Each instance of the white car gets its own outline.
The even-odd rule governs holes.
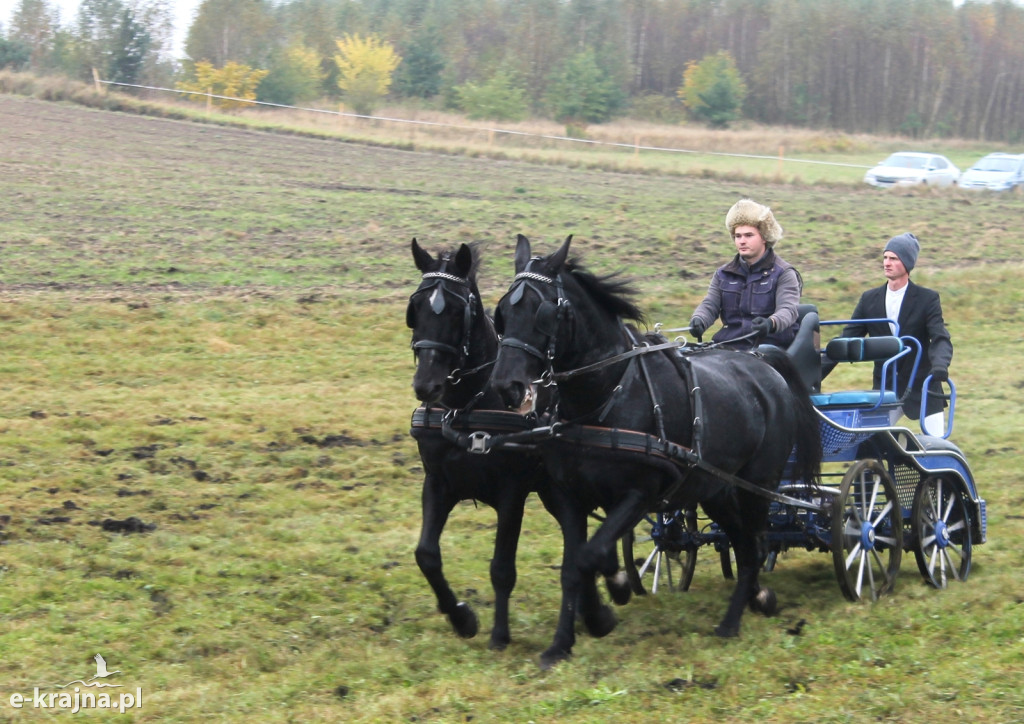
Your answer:
[[[986,189],[994,191],[1003,191],[1024,188],[1024,154],[993,153],[984,157],[963,173],[960,183],[964,189]]]
[[[937,154],[914,152],[899,152],[891,155],[885,160],[865,174],[864,182],[877,187],[885,187],[919,185],[950,186],[958,183],[960,176],[960,170],[945,157]]]

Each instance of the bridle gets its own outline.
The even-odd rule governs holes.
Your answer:
[[[529,271],[530,265],[540,257],[533,257],[527,265],[525,270],[516,275],[505,296],[513,306],[521,301],[527,288],[531,289],[543,300],[536,311],[535,328],[547,337],[546,350],[542,350],[520,339],[502,335],[499,346],[521,350],[541,361],[545,368],[539,383],[548,386],[555,384],[556,374],[553,367],[556,352],[558,332],[563,320],[572,320],[570,300],[564,296],[564,289],[560,275],[552,277]],[[545,284],[556,288],[557,302],[545,300],[543,292],[534,283]]]
[[[450,354],[458,360],[456,366],[448,376],[449,381],[456,385],[465,376],[470,375],[494,364],[494,359],[471,369],[462,369],[469,358],[472,328],[476,315],[476,297],[472,290],[472,285],[468,279],[442,271],[425,272],[421,278],[421,284],[411,296],[407,314],[407,325],[412,328],[416,327],[412,311],[412,300],[416,295],[430,292],[430,309],[436,315],[440,315],[446,307],[445,292],[451,294],[464,304],[463,321],[463,332],[461,344],[457,347],[441,341],[429,339],[419,339],[410,343],[415,358],[423,350],[435,350]]]

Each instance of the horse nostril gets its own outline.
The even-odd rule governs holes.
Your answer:
[[[520,382],[511,382],[501,390],[502,397],[507,409],[518,410],[522,404],[525,393],[525,388]]]

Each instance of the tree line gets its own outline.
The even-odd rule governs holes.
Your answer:
[[[74,19],[62,22],[51,0],[20,0],[0,37],[0,66],[90,78],[94,67],[105,79],[146,84],[197,83],[197,72],[236,65],[262,72],[255,97],[275,103],[299,103],[322,97],[345,98],[353,81],[343,68],[354,61],[339,52],[339,42],[374,42],[392,53],[397,63],[385,86],[392,97],[499,119],[537,115],[596,123],[624,113],[646,120],[675,122],[689,118],[723,126],[738,116],[761,123],[921,137],[950,136],[1017,142],[1024,139],[1024,7],[1009,0],[952,5],[952,0],[283,0],[203,0],[188,31],[182,60],[170,57],[171,0],[83,0]]]

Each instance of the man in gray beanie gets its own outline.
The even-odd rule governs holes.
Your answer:
[[[910,271],[915,267],[920,248],[919,240],[910,232],[893,237],[886,243],[883,253],[883,270],[887,283],[863,293],[852,315],[852,320],[895,320],[900,336],[912,336],[921,343],[921,360],[913,388],[904,400],[902,412],[915,421],[919,417],[923,382],[930,374],[932,378],[923,427],[929,434],[940,435],[944,433],[942,411],[947,406],[942,394],[941,382],[948,380],[948,368],[953,355],[951,339],[944,322],[939,293],[915,284],[910,280]],[[853,322],[844,328],[842,337],[883,336],[895,334],[895,325],[884,321]],[[896,392],[902,398],[907,389],[915,358],[913,353],[904,356],[898,363]],[[874,389],[881,389],[882,362],[875,362]]]
[[[914,268],[920,249],[920,244],[916,236],[909,232],[907,232],[891,238],[887,243],[883,252],[893,252],[899,259],[908,274]]]

